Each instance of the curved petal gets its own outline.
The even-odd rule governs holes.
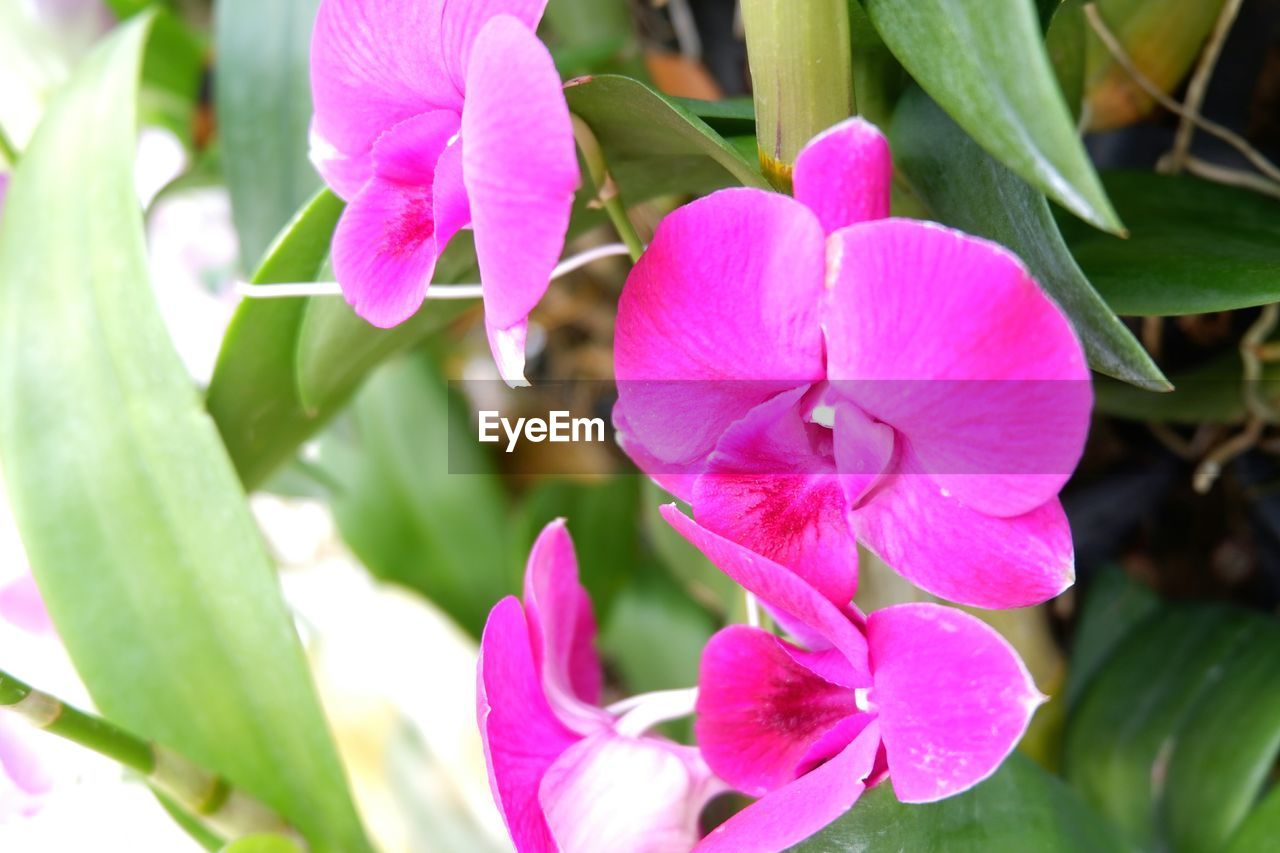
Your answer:
[[[697,463],[684,465],[665,462],[650,454],[636,438],[627,421],[620,405],[615,404],[612,415],[618,445],[639,469],[647,474],[656,484],[684,502],[689,503],[693,500],[694,488],[697,478],[706,465]]]
[[[462,99],[448,77],[447,57],[441,52],[441,22],[444,0],[325,0],[320,6],[312,35],[310,59],[312,97],[315,111],[312,133],[317,163],[328,181],[336,171],[339,194],[350,198],[351,183],[378,137],[393,126],[420,113],[442,108],[460,111]]]
[[[695,724],[696,739],[710,768],[734,788],[752,796],[761,796],[793,781],[801,773],[801,765],[821,738],[849,716],[858,715],[854,691],[827,681],[800,665],[789,653],[785,641],[761,630],[733,625],[715,634],[705,647],[701,662]]]
[[[1058,595],[1074,581],[1074,554],[1069,523],[1056,497],[1024,515],[1010,518],[988,516],[968,508],[920,472],[919,464],[908,454],[904,472],[889,479],[868,502],[851,513],[851,525],[860,542],[908,580],[925,591],[960,604],[995,609],[1033,605]]]
[[[50,634],[55,630],[40,593],[32,576],[25,573],[0,589],[0,618],[29,633],[36,634]]]
[[[579,174],[571,122],[558,75],[549,53],[535,35],[516,18],[501,14],[486,23],[475,42],[467,71],[467,95],[462,117],[463,173],[468,194],[491,346],[508,383],[523,381],[522,371],[513,374],[511,359],[502,359],[503,343],[494,335],[521,325],[544,293],[562,251]]]
[[[567,750],[545,775],[539,795],[554,839],[563,853],[592,853],[603,850],[681,853],[690,849],[699,838],[699,815],[709,799],[724,789],[722,784],[713,777],[695,749],[649,737],[629,738],[602,731]]]
[[[615,369],[618,380],[619,405],[636,441],[652,456],[669,463],[694,463],[706,458],[729,425],[778,392],[822,379],[825,375],[818,311],[823,287],[823,237],[816,219],[804,206],[782,195],[751,189],[723,190],[678,209],[663,220],[651,245],[631,272],[620,299],[615,336]]]
[[[873,674],[870,698],[878,717],[887,754],[891,783],[899,800],[908,803],[931,802],[960,793],[992,775],[1022,737],[1036,709],[1046,698],[1037,690],[1023,662],[1006,640],[985,622],[955,609],[926,602],[893,606],[870,614],[867,627]]]
[[[484,26],[493,18],[499,15],[515,17],[529,32],[536,32],[548,0],[445,0],[441,31],[441,47],[443,55],[449,58],[448,66],[451,80],[460,94],[464,91],[466,83],[465,77],[473,47]]]
[[[558,757],[580,740],[559,721],[545,698],[529,642],[529,630],[518,600],[508,596],[491,611],[481,639],[477,686],[477,715],[493,795],[517,849],[534,853],[554,853],[557,849],[549,831],[537,794],[544,775]]]
[[[1067,321],[1015,257],[1001,246],[929,223],[907,220],[885,220],[854,226],[832,235],[831,274],[833,284],[826,316],[830,371],[836,389],[874,418],[887,423],[906,436],[928,474],[969,507],[989,514],[1011,516],[1028,512],[1056,495],[1079,461],[1088,427],[1092,393],[1083,349]]]
[[[701,527],[678,510],[673,503],[659,508],[664,519],[734,581],[755,594],[762,602],[816,633],[845,655],[855,672],[863,675],[863,684],[869,683],[865,638],[840,609],[794,573],[772,561]]]
[[[548,701],[565,724],[583,733],[593,731],[603,724],[604,713],[597,708],[602,688],[602,667],[594,645],[596,628],[590,601],[579,581],[577,558],[563,519],[556,519],[544,528],[531,549],[524,580],[524,602],[535,660],[540,668]]]
[[[793,181],[795,198],[813,210],[827,234],[847,226],[866,221],[882,219],[889,215],[892,159],[887,139],[875,126],[863,119],[854,117],[838,124],[815,137],[802,149],[795,162]]]
[[[344,295],[357,314],[378,327],[392,327],[409,318],[421,306],[438,258],[434,188],[437,162],[457,128],[457,118],[449,112],[435,112],[414,117],[385,134],[374,148],[375,176],[344,210],[334,236],[331,261]]]
[[[786,849],[819,831],[852,808],[865,789],[865,780],[872,771],[879,744],[878,725],[873,721],[838,755],[795,781],[765,796],[715,829],[694,849],[695,853],[772,853]]]
[[[801,386],[760,404],[724,433],[711,456],[706,472],[695,481],[692,505],[698,524],[794,571],[837,606],[850,602],[857,588],[857,546],[848,525],[844,495],[835,470],[831,429],[805,421],[799,404],[809,387]]]
[[[435,237],[439,253],[443,252],[445,247],[457,232],[469,224],[471,217],[469,200],[467,196],[463,176],[462,146],[455,141],[445,148],[437,161],[432,181],[433,209],[435,220]]]

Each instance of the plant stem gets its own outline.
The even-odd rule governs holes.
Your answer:
[[[19,155],[17,150],[1,124],[0,127],[0,156],[11,169],[17,165]]]
[[[754,96],[759,157],[764,174],[779,190],[790,191],[792,170],[796,156],[812,137],[852,115],[854,108],[850,27],[848,0],[741,0]]]
[[[185,757],[139,738],[103,719],[67,705],[0,670],[0,711],[16,713],[36,728],[67,739],[137,772],[150,784],[222,837],[232,839],[251,834],[273,832],[297,837],[296,832],[271,810],[246,794],[234,788],[224,779],[197,766]]]
[[[644,246],[627,214],[616,185],[609,174],[603,150],[588,124],[576,115],[572,117],[575,139],[586,163],[588,172],[597,191],[596,200],[610,218],[622,241],[626,244],[633,262],[638,261],[644,250]]]

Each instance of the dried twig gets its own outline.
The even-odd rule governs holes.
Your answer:
[[[1213,30],[1189,83],[1183,105],[1187,113],[1181,116],[1173,147],[1156,168],[1172,173],[1180,172],[1186,165],[1196,124],[1192,117],[1199,117],[1204,98],[1223,46],[1241,7],[1243,0],[1225,0]]]

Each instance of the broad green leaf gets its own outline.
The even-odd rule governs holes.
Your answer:
[[[627,474],[596,481],[582,482],[559,479],[544,480],[524,496],[520,509],[520,530],[518,554],[527,555],[532,544],[545,525],[558,517],[566,517],[578,559],[580,577],[591,598],[600,622],[606,621],[614,598],[636,573],[641,562],[640,519],[640,478]]]
[[[1175,390],[1168,393],[1155,393],[1104,378],[1095,383],[1095,405],[1098,410],[1107,414],[1130,419],[1190,424],[1215,423],[1239,423],[1246,415],[1242,360],[1238,352],[1227,352],[1195,368],[1174,375],[1172,379]],[[1280,363],[1263,363],[1258,393],[1266,401],[1273,406],[1280,402]]]
[[[599,639],[600,650],[618,671],[629,693],[637,694],[650,691],[693,687],[697,683],[700,652],[717,628],[712,618],[694,603],[655,566],[650,565],[633,577],[631,583],[621,591]]]
[[[0,454],[13,507],[31,564],[62,639],[101,712],[114,722],[191,757],[272,806],[304,832],[316,851],[367,850],[288,610],[232,466],[170,342],[155,306],[148,277],[142,222],[132,178],[139,66],[151,16],[140,16],[99,44],[52,105],[12,178],[0,240]]]
[[[1280,836],[1280,785],[1273,785],[1271,789],[1234,834],[1226,848],[1226,853],[1272,853],[1275,845],[1275,839]]]
[[[451,449],[448,437],[451,429],[468,429],[462,403],[450,404],[450,392],[434,364],[425,354],[415,354],[386,364],[369,379],[353,401],[351,423],[339,422],[321,441],[319,464],[336,483],[330,502],[340,533],[356,555],[375,575],[417,590],[451,616],[462,627],[478,637],[490,608],[503,596],[520,589],[512,565],[507,504],[500,483],[477,448],[463,441]]]
[[[1160,601],[1152,591],[1126,575],[1122,570],[1112,567],[1099,574],[1090,585],[1081,617],[1077,626],[1071,652],[1065,695],[1067,706],[1073,708],[1099,669],[1126,637],[1158,609]]]
[[[791,849],[799,853],[844,853],[850,851],[944,851],[951,853],[1102,853],[1129,849],[1112,828],[1061,781],[1015,751],[992,777],[965,793],[932,804],[906,805],[895,800],[889,780],[866,793],[846,814],[821,832]]]
[[[224,337],[205,403],[220,431],[228,451],[246,488],[256,487],[319,427],[319,414],[304,409],[297,389],[295,356],[298,337],[309,300],[305,298],[246,299],[240,304]],[[311,281],[317,276],[328,254],[330,238],[343,207],[341,200],[326,190],[320,193],[296,215],[269,250],[252,281],[256,283]]]
[[[889,128],[895,104],[909,83],[906,73],[873,26],[859,0],[849,0],[849,9],[852,44],[852,60],[856,113],[881,128]]]
[[[1026,181],[1086,221],[1105,230],[1120,233],[1124,228],[1109,202],[1081,142],[1043,46],[1035,8],[1029,0],[863,0],[867,13],[881,37],[917,82],[988,152]],[[936,144],[934,139],[924,138],[921,145]]]
[[[1083,0],[1067,0],[1056,6],[1046,34],[1046,47],[1058,82],[1073,117],[1077,119],[1081,113],[1084,90],[1085,58],[1085,47],[1088,27],[1083,10]],[[1124,219],[1122,209],[1118,214]]]
[[[1122,641],[1087,689],[1068,725],[1064,759],[1067,777],[1095,807],[1115,821],[1138,844],[1180,850],[1219,850],[1256,796],[1280,744],[1280,664],[1274,652],[1280,645],[1280,625],[1269,616],[1222,606],[1167,607]]]
[[[630,78],[603,74],[573,82],[565,90],[570,110],[588,124],[604,149],[610,173],[628,205],[661,195],[703,193],[735,184],[768,188],[755,163],[746,159],[707,124],[680,105]]]
[[[1099,296],[1077,266],[1060,235],[1045,197],[985,152],[918,89],[907,92],[898,105],[892,129],[894,156],[912,189],[942,222],[1002,244],[1018,254],[1046,291],[1069,317],[1082,341],[1091,366],[1099,372],[1145,387],[1168,388],[1166,380],[1144,349]]]
[[[215,77],[216,104],[225,172],[231,195],[233,216],[239,237],[242,267],[252,270],[268,244],[301,204],[313,195],[322,182],[308,160],[308,130],[312,112],[308,65],[310,34],[320,0],[219,0],[215,7],[216,68]]]
[[[292,839],[277,835],[253,835],[241,838],[225,846],[222,853],[305,853]]]
[[[1061,216],[1062,233],[1084,272],[1114,312],[1126,315],[1180,315],[1232,310],[1280,301],[1280,202],[1262,195],[1189,176],[1161,175],[1145,172],[1115,172],[1104,175],[1104,183],[1131,231],[1128,240],[1108,236]]]

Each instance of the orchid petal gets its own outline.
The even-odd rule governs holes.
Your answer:
[[[796,160],[793,175],[794,197],[816,213],[825,232],[829,234],[843,227],[866,221],[882,219],[889,215],[892,159],[887,140],[875,126],[861,118],[851,118],[814,137],[801,151]]]
[[[521,326],[547,289],[552,272],[562,252],[579,175],[571,122],[558,75],[548,51],[526,25],[507,15],[498,15],[487,22],[476,39],[467,70],[467,95],[462,114],[462,160],[484,296],[486,323],[492,350],[509,383],[523,382],[522,366],[504,356],[512,340],[494,336]]]
[[[592,853],[603,850],[634,851],[641,853],[685,853],[699,840],[699,815],[708,800],[723,789],[700,758],[697,750],[651,737],[627,738],[603,731],[572,746],[550,767],[540,787],[540,798],[553,836],[562,853]]]
[[[996,609],[1034,605],[1057,595],[1074,582],[1074,554],[1068,521],[1056,497],[1021,517],[1001,518],[985,515],[967,507],[921,473],[919,464],[908,454],[903,472],[883,484],[871,500],[851,513],[851,524],[860,542],[913,584],[932,594],[961,604]]]
[[[529,628],[518,600],[509,596],[493,608],[482,635],[478,668],[478,719],[492,792],[517,849],[531,853],[555,853],[556,849],[538,798],[539,785],[550,766],[580,738],[560,722],[545,698],[529,640]]]
[[[524,601],[535,661],[540,668],[548,701],[564,723],[577,731],[587,733],[599,727],[604,714],[594,707],[599,703],[602,684],[602,667],[594,645],[596,627],[590,601],[579,581],[577,558],[563,519],[557,519],[545,527],[532,547],[525,574]]]
[[[433,112],[410,119],[385,134],[374,148],[375,176],[345,209],[333,239],[332,258],[335,274],[346,298],[357,314],[378,327],[392,327],[409,318],[422,305],[438,256],[433,187],[436,162],[457,127],[457,118],[449,112]]]
[[[863,685],[868,683],[866,640],[840,609],[797,575],[776,563],[702,527],[679,511],[673,503],[659,508],[666,521],[705,555],[723,572],[766,604],[816,633],[845,655],[856,672],[863,674]]]
[[[485,25],[492,19],[500,15],[514,17],[530,32],[535,32],[547,5],[547,0],[445,0],[441,31],[441,53],[448,58],[448,67],[450,78],[460,94],[465,90],[468,65],[473,47]]]
[[[694,849],[695,853],[774,853],[796,844],[830,824],[851,808],[865,789],[865,780],[872,771],[879,746],[878,725],[873,721],[838,755],[795,781],[767,795],[739,813],[714,830]]]
[[[710,459],[707,472],[696,480],[692,502],[698,524],[791,569],[838,606],[851,600],[857,588],[857,547],[845,516],[845,501],[835,469],[830,429],[804,421],[798,404],[809,388],[801,386],[760,404],[724,433]]]
[[[776,393],[825,378],[818,312],[823,286],[822,233],[815,217],[792,198],[752,189],[723,190],[676,210],[662,221],[651,245],[630,274],[619,303],[615,341],[615,360],[620,408],[631,431],[630,437],[653,457],[678,466],[703,461],[730,424]]]
[[[368,155],[380,134],[417,114],[440,109],[461,110],[461,98],[448,77],[447,57],[441,52],[441,19],[444,0],[378,0],[372,3],[355,0],[326,0],[320,6],[312,36],[310,61],[312,93],[315,112],[312,135],[317,164],[326,178],[344,198],[351,198],[362,183],[355,183],[362,171],[367,174]]]
[[[829,275],[833,284],[825,320],[832,386],[869,415],[904,434],[929,475],[969,507],[991,515],[1014,516],[1028,512],[1056,496],[1080,459],[1088,427],[1092,395],[1083,349],[1066,319],[1013,254],[998,245],[932,224],[909,220],[886,220],[849,227],[831,236]]]
[[[51,634],[54,630],[52,622],[33,577],[28,572],[0,588],[0,618],[31,634]]]
[[[752,796],[760,796],[791,782],[799,775],[800,766],[815,744],[841,721],[857,713],[854,691],[828,682],[800,665],[788,652],[786,642],[761,630],[733,625],[715,634],[704,649],[701,664],[695,726],[697,741],[709,766],[734,788]]]
[[[869,614],[868,631],[874,683],[869,697],[879,719],[894,791],[900,801],[910,803],[932,802],[967,790],[995,772],[1023,735],[1036,709],[1044,700],[1015,650],[998,632],[977,618],[957,610],[928,602],[894,606]]]
[[[697,477],[706,466],[700,463],[682,465],[666,462],[648,453],[644,446],[635,439],[620,405],[615,405],[612,412],[617,444],[635,464],[659,486],[686,503],[692,502]]]

